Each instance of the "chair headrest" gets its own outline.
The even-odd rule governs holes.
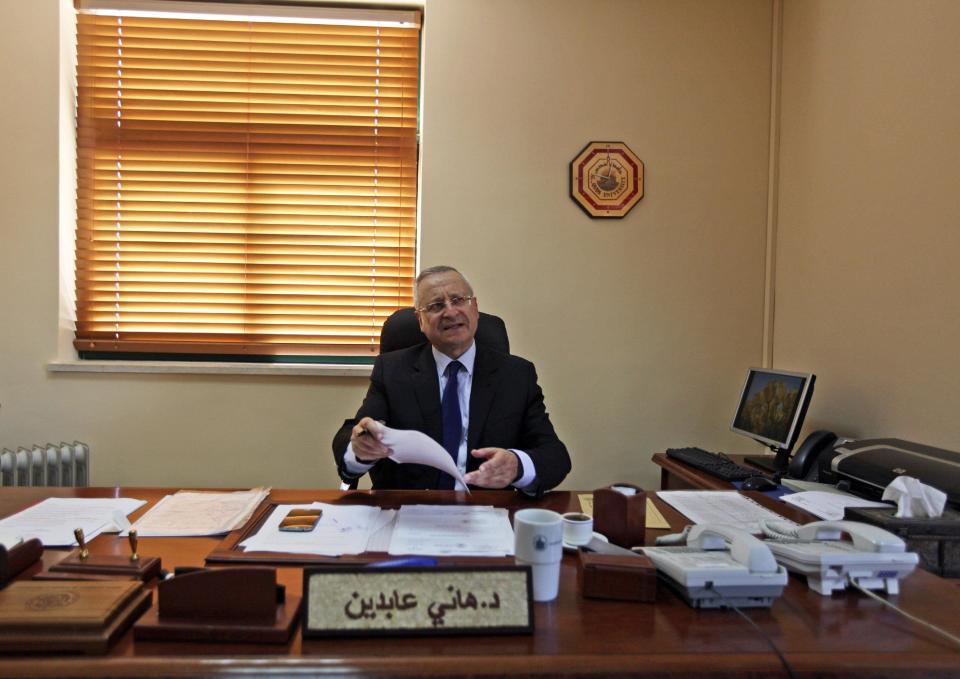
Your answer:
[[[385,321],[381,331],[380,342],[380,353],[398,350],[426,342],[427,338],[421,331],[413,308],[404,308],[396,311]],[[509,341],[505,325],[502,319],[494,315],[480,312],[475,338],[478,343],[501,353],[509,354]]]

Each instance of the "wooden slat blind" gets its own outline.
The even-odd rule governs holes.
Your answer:
[[[77,228],[77,327],[75,345],[80,352],[278,356],[359,356],[376,354],[381,323],[394,309],[412,304],[411,285],[415,274],[419,28],[103,16],[78,13],[77,118],[78,159]]]

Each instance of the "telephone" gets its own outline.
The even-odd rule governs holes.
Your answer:
[[[919,560],[917,553],[907,552],[905,542],[892,533],[872,525],[851,521],[818,521],[799,527],[775,521],[760,520],[761,530],[768,539],[763,543],[771,550],[777,561],[791,571],[806,575],[809,588],[827,597],[835,590],[843,590],[851,580],[866,589],[885,591],[890,594],[898,594],[898,580],[913,571]],[[849,539],[842,539],[845,534]]]
[[[658,539],[658,546],[644,548],[642,552],[649,557],[662,577],[679,591],[685,600],[694,608],[749,607],[769,607],[774,599],[781,594],[788,578],[786,569],[778,564],[770,550],[764,543],[745,531],[719,524],[703,524],[687,527],[683,533]],[[685,546],[673,546],[685,541]]]
[[[837,435],[831,432],[823,430],[813,432],[807,436],[797,451],[790,460],[787,474],[789,478],[811,481],[820,481],[820,470],[819,457],[832,448],[833,444],[838,441]]]

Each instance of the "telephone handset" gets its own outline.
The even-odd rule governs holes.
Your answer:
[[[774,556],[766,545],[748,532],[724,525],[714,524],[701,524],[692,526],[687,538],[687,547],[704,551],[728,549],[733,560],[746,566],[751,573],[772,573],[777,571],[778,567]]]
[[[811,589],[827,596],[833,591],[845,589],[851,579],[865,589],[884,590],[892,595],[898,593],[898,580],[913,571],[919,560],[917,553],[907,552],[905,542],[894,534],[873,525],[850,521],[820,521],[797,527],[774,521],[760,520],[762,533],[769,538],[765,543],[773,553],[777,561],[792,571],[806,575]],[[843,540],[845,534],[850,540]]]
[[[699,608],[718,608],[732,605],[740,607],[768,607],[782,592],[788,577],[785,568],[779,566],[767,546],[748,532],[721,524],[701,524],[687,527],[682,533],[658,538],[656,547],[646,547],[643,551],[649,557],[665,580],[676,588],[691,606]]]
[[[824,430],[817,430],[808,435],[790,461],[788,469],[788,478],[801,479],[809,481],[819,481],[819,466],[817,462],[820,456],[831,448],[838,439],[837,434]]]
[[[894,534],[876,526],[856,521],[822,521],[814,522],[798,527],[789,526],[785,531],[783,523],[764,520],[760,522],[764,533],[770,537],[814,541],[840,541],[843,534],[848,535],[856,551],[887,553],[901,553],[906,551],[906,543]]]

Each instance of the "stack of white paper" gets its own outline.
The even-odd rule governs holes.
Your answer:
[[[223,492],[181,491],[163,498],[132,526],[141,537],[174,536],[208,536],[225,534],[244,525],[254,511],[269,494],[269,489],[258,488],[247,491]]]
[[[91,540],[103,531],[117,530],[113,514],[118,512],[125,517],[143,505],[145,501],[126,498],[48,498],[40,503],[0,521],[0,530],[18,535],[24,540],[39,538],[45,546],[75,546],[74,529],[81,528],[86,539]]]
[[[262,551],[313,554],[329,556],[354,555],[367,551],[370,536],[384,524],[392,519],[395,512],[368,506],[340,506],[316,502],[308,505],[277,505],[271,514],[264,522],[256,534],[240,544],[247,551]],[[296,508],[322,509],[322,514],[314,529],[306,532],[283,532],[279,530],[279,524],[289,511]]]
[[[514,536],[507,509],[487,506],[445,505],[407,505],[400,508],[389,549],[390,555],[471,556],[508,556],[514,553]]]
[[[0,545],[8,550],[9,550],[23,542],[22,537],[18,531],[10,530],[0,530]]]
[[[736,491],[697,491],[659,491],[657,495],[696,524],[717,523],[744,530],[751,533],[761,533],[759,520],[764,519],[797,525],[782,516]]]
[[[783,496],[783,501],[800,508],[820,518],[828,520],[838,520],[843,519],[846,507],[889,508],[891,505],[886,503],[867,500],[852,495],[820,491],[807,491]]]

